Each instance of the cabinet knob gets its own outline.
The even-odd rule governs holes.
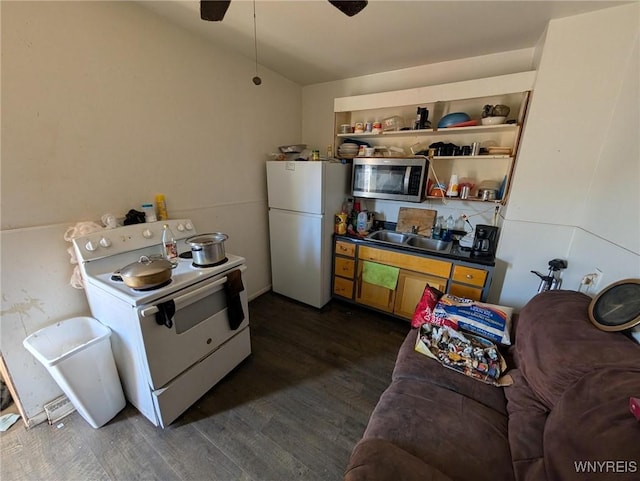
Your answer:
[[[468,279],[473,279],[473,275],[469,274],[467,274],[466,277]]]

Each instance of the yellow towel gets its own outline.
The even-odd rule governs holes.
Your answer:
[[[396,288],[400,268],[389,266],[367,261],[365,261],[363,265],[363,281],[372,284],[387,288],[394,291]]]

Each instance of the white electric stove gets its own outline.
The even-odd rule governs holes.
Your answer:
[[[240,271],[243,287],[246,263],[243,257],[227,253],[222,263],[207,267],[196,266],[188,256],[191,250],[184,240],[198,233],[190,220],[182,219],[132,225],[99,231],[73,240],[92,315],[112,330],[111,342],[117,367],[127,399],[155,425],[165,427],[175,419],[251,353],[248,308],[246,290],[231,293],[228,275],[234,270]],[[176,236],[180,257],[168,283],[152,290],[134,290],[124,284],[116,271],[146,256],[162,255],[161,237],[163,224],[168,224]],[[241,318],[231,319],[228,302],[239,302],[231,296],[240,296]]]

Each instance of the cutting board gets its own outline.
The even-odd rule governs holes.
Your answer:
[[[412,226],[418,226],[418,233],[430,237],[431,235],[431,229],[434,224],[437,214],[436,210],[427,209],[409,208],[401,207],[399,211],[396,231],[401,232],[412,232]]]

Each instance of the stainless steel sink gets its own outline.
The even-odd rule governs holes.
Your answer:
[[[394,231],[384,230],[379,230],[381,231],[376,231],[368,235],[367,237],[372,240],[375,240],[397,244],[402,244],[406,242],[412,235]]]
[[[441,252],[446,251],[450,251],[452,245],[452,241],[445,241],[437,239],[433,239],[421,236],[415,236],[407,239],[407,244],[411,246],[429,250],[437,251]]]
[[[366,237],[370,240],[386,244],[391,244],[400,247],[410,247],[428,251],[443,253],[450,253],[452,246],[452,242],[428,238],[421,235],[385,230],[373,232]]]

